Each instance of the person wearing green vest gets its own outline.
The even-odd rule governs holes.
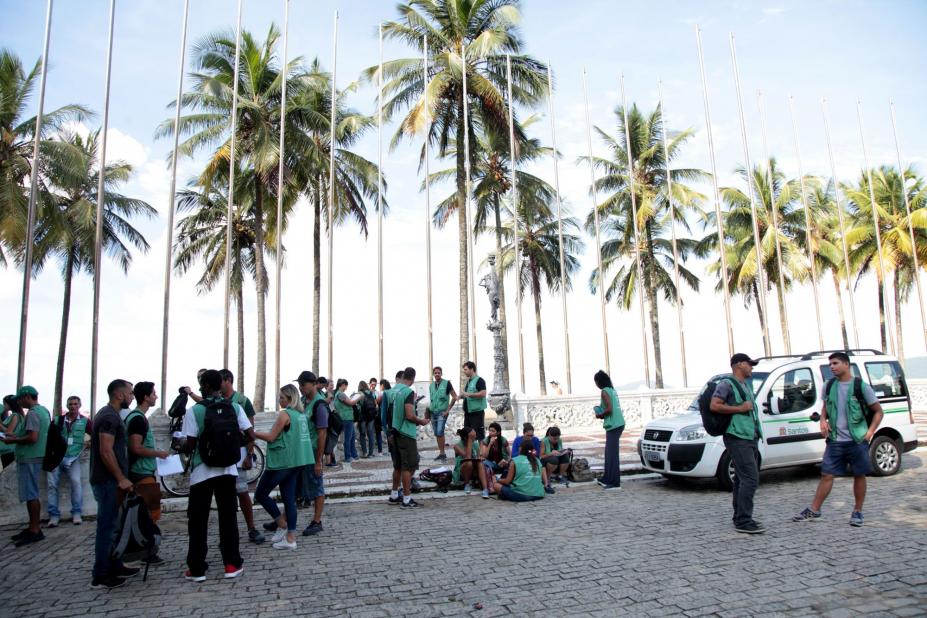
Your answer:
[[[567,473],[572,457],[572,449],[565,448],[559,427],[550,426],[541,442],[541,458],[543,463],[552,482],[556,481],[563,482]],[[606,440],[608,435],[606,432]]]
[[[80,414],[81,400],[78,396],[70,396],[66,401],[67,412],[56,419],[56,423],[67,444],[67,449],[64,458],[59,466],[46,474],[48,490],[47,509],[49,517],[48,528],[57,527],[60,522],[59,499],[59,485],[62,472],[69,478],[72,521],[74,525],[82,525],[82,509],[83,499],[80,457],[84,448],[84,437],[89,433],[89,420]]]
[[[14,536],[15,546],[20,547],[45,539],[40,527],[41,504],[39,498],[38,481],[42,468],[42,463],[45,452],[48,428],[51,422],[50,412],[38,403],[38,393],[33,386],[21,386],[16,393],[19,404],[28,411],[24,420],[24,432],[20,435],[5,435],[4,443],[15,445],[15,457],[17,464],[19,499],[26,504],[29,520],[28,528]]]
[[[253,512],[253,505],[245,473],[253,467],[253,460],[254,441],[247,438],[247,434],[242,434],[245,445],[246,455],[238,467],[236,481],[236,489],[239,505],[247,525],[249,541],[255,544],[261,544],[265,541],[263,533],[256,529]],[[221,369],[220,373],[222,380],[221,393],[222,397],[237,405],[241,406],[252,425],[255,414],[254,406],[247,397],[234,389],[234,374],[228,369]]]
[[[278,401],[281,408],[271,429],[266,432],[255,432],[255,436],[267,442],[267,458],[266,467],[255,492],[255,500],[276,520],[277,528],[272,539],[274,549],[284,549],[295,550],[297,546],[295,537],[297,524],[296,483],[300,471],[315,461],[308,419],[298,389],[290,383],[280,388]],[[270,497],[270,492],[278,485],[285,508],[286,516],[282,516],[275,500]]]
[[[478,470],[479,477],[482,488],[482,498],[488,499],[494,488],[495,474],[505,474],[512,455],[511,448],[506,439],[502,434],[501,424],[492,421],[488,426],[489,434],[480,444],[480,451],[479,456],[481,460]]]
[[[324,530],[322,519],[325,497],[322,463],[326,447],[330,409],[324,397],[319,391],[317,378],[312,371],[302,371],[296,381],[302,397],[301,399],[307,419],[313,454],[313,463],[305,466],[302,471],[300,492],[304,502],[313,504],[313,519],[303,531],[303,536],[317,535]]]
[[[604,469],[602,478],[596,481],[605,490],[620,489],[620,438],[625,427],[625,423],[618,396],[613,386],[610,376],[600,369],[594,376],[594,382],[601,391],[600,405],[594,407],[595,416],[602,421],[606,436],[606,440],[604,456]]]
[[[447,460],[445,452],[445,428],[449,410],[453,408],[458,398],[453,386],[450,381],[443,379],[443,370],[439,365],[433,368],[433,381],[429,385],[429,405],[426,409],[426,419],[430,420],[437,443],[439,453],[435,460],[442,462]]]
[[[165,459],[170,455],[167,451],[156,449],[155,439],[146,414],[158,400],[154,382],[138,382],[132,387],[137,407],[129,413],[124,421],[126,428],[129,472],[128,478],[134,485],[134,491],[143,499],[154,523],[160,521],[161,509],[161,492],[156,476],[158,458]],[[147,562],[152,566],[163,564],[164,560],[158,556],[154,556]],[[122,501],[121,496],[116,499]]]
[[[413,508],[421,506],[411,498],[412,476],[419,463],[419,456],[417,446],[417,427],[425,425],[430,421],[417,417],[415,411],[415,393],[410,386],[414,383],[416,373],[414,368],[408,366],[403,372],[402,379],[388,391],[391,434],[390,432],[390,450],[393,467],[392,489],[388,500],[389,504],[400,505],[406,508]],[[402,488],[402,497],[399,494],[400,483]]]
[[[462,393],[464,413],[464,425],[472,428],[476,431],[478,439],[482,441],[485,436],[485,410],[487,406],[487,388],[485,380],[476,374],[476,364],[472,361],[468,361],[463,364],[462,369],[465,379],[465,385]]]
[[[710,410],[715,413],[732,415],[730,423],[723,437],[725,447],[733,463],[735,474],[733,482],[734,531],[747,534],[760,534],[765,532],[765,527],[753,519],[754,497],[759,481],[759,457],[758,441],[762,435],[751,383],[753,367],[759,363],[744,353],[735,353],[730,360],[732,376],[719,381],[712,396]]]
[[[354,406],[360,402],[363,396],[358,394],[352,397],[347,395],[346,390],[349,383],[345,378],[337,379],[333,402],[333,408],[343,422],[343,463],[349,463],[353,460],[359,459],[355,440],[355,413]]]
[[[24,415],[21,407],[15,394],[11,394],[3,397],[3,415],[0,419],[0,429],[3,433],[18,436],[23,435],[25,427],[24,422]],[[15,446],[11,444],[7,444],[0,439],[0,460],[3,468],[10,466],[15,460]]]
[[[480,454],[479,449],[480,443],[476,438],[476,433],[472,428],[464,427],[457,432],[459,439],[458,443],[454,446],[455,462],[452,478],[453,483],[465,482],[464,491],[468,496],[471,492],[473,476],[479,477]]]
[[[520,446],[519,454],[510,463],[506,474],[504,478],[499,479],[499,499],[517,502],[522,502],[538,500],[544,498],[545,493],[554,493],[553,489],[548,487],[547,473],[540,461],[531,441],[523,441]]]
[[[869,450],[870,443],[883,418],[884,414],[877,396],[870,385],[852,373],[849,355],[843,352],[835,352],[829,356],[829,366],[834,377],[828,381],[822,394],[823,407],[821,413],[820,430],[826,441],[821,470],[821,478],[811,505],[793,518],[793,521],[811,521],[821,517],[821,509],[833,486],[835,476],[844,476],[849,468],[853,476],[854,507],[848,524],[857,528],[863,525],[862,509],[867,489],[866,475],[872,471]],[[867,422],[867,408],[871,415],[871,422]]]

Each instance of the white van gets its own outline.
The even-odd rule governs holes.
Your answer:
[[[762,469],[821,463],[826,441],[818,429],[824,384],[832,377],[827,358],[831,350],[792,356],[762,358],[754,369],[752,382],[763,432],[759,445]],[[721,437],[709,436],[703,428],[696,398],[687,410],[681,410],[680,414],[661,418],[647,424],[638,443],[638,452],[644,469],[662,474],[668,478],[717,478],[722,488],[729,490],[732,486],[733,466]],[[901,367],[895,358],[874,350],[850,350],[852,372],[871,385],[883,408],[884,417],[870,445],[870,455],[875,475],[894,475],[901,467],[901,455],[918,447],[909,391]]]

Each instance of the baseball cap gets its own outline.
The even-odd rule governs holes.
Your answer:
[[[27,395],[34,397],[38,397],[38,392],[34,387],[27,385],[22,385],[17,391],[16,396],[21,397]]]
[[[300,383],[315,383],[317,379],[314,373],[310,371],[302,371],[299,375],[295,382]]]
[[[750,358],[747,354],[741,353],[736,353],[731,357],[730,362],[731,366],[741,362],[747,362],[752,366],[756,366],[759,361],[754,360]]]

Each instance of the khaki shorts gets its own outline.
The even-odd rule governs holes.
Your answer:
[[[417,470],[419,463],[419,456],[417,448],[417,440],[394,431],[393,434],[393,447],[391,452],[394,470],[413,471]]]

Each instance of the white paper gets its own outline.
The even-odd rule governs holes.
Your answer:
[[[167,459],[156,458],[157,468],[157,474],[160,476],[166,476],[183,473],[183,465],[179,455],[175,454],[165,458]]]
[[[243,447],[240,450],[240,459],[237,465],[238,469],[242,467],[247,456],[247,449]]]

